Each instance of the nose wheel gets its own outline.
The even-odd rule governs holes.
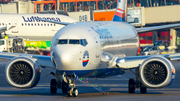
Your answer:
[[[54,75],[52,76],[56,77],[56,79],[52,79],[50,83],[50,90],[51,94],[55,94],[57,93],[57,89],[62,89],[62,93],[65,94],[67,94],[70,98],[71,96],[73,97],[77,97],[78,95],[78,90],[75,85],[75,81],[77,78],[78,77],[74,74],[67,75],[65,72],[63,75],[60,75],[57,71],[56,74],[52,72],[46,76],[47,77],[49,75]]]
[[[63,76],[63,80],[64,84],[62,86],[62,92],[66,92],[67,89],[67,95],[70,97],[77,97],[78,95],[78,90],[75,85],[75,81],[77,78],[78,77],[74,74],[70,74],[68,75],[64,73],[62,76]]]
[[[78,89],[76,88],[69,88],[68,91],[67,95],[70,97],[77,97],[78,95]]]

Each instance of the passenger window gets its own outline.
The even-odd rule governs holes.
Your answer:
[[[56,26],[56,24],[53,25]]]
[[[49,24],[46,25],[49,26]]]
[[[29,26],[30,26],[29,22],[28,25]]]
[[[1,24],[4,26],[4,23]]]
[[[43,24],[40,25],[43,26]]]
[[[30,25],[33,26],[33,24]]]
[[[52,27],[52,24],[51,25]]]
[[[25,25],[26,26],[27,26],[26,22]]]
[[[80,40],[71,40],[70,38],[69,43],[70,44],[80,44]]]
[[[23,22],[22,25],[23,27]]]
[[[36,26],[36,23],[33,24]]]
[[[43,25],[46,26],[46,24]]]
[[[68,42],[68,40],[66,39],[62,39],[58,41],[58,44],[67,44]]]
[[[8,24],[11,25],[11,23]]]

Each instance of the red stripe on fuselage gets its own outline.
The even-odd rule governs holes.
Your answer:
[[[87,60],[83,60],[83,62],[88,62],[89,60],[88,58]]]

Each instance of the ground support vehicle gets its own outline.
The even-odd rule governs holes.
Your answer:
[[[6,52],[21,53],[36,54],[45,55],[49,55],[50,51],[50,47],[51,41],[33,41],[21,38],[22,37],[12,37],[14,38],[0,39],[0,52]]]

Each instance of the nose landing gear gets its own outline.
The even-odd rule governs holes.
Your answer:
[[[57,93],[57,89],[62,89],[62,93],[65,94],[66,94],[70,97],[77,97],[78,95],[78,90],[75,85],[75,82],[77,78],[78,77],[74,74],[67,75],[65,72],[62,76],[61,78],[61,76],[57,71],[55,75],[55,73],[49,73],[52,75],[55,77],[56,77],[56,79],[52,79],[50,85],[50,90],[51,94],[55,94]]]
[[[67,89],[67,94],[69,97],[74,96],[72,97],[77,97],[78,95],[78,90],[75,85],[75,80],[76,82],[77,76],[74,74],[72,74],[68,75],[64,73],[62,76],[64,81],[65,82],[66,82],[68,86],[66,88],[62,87],[62,89]]]

